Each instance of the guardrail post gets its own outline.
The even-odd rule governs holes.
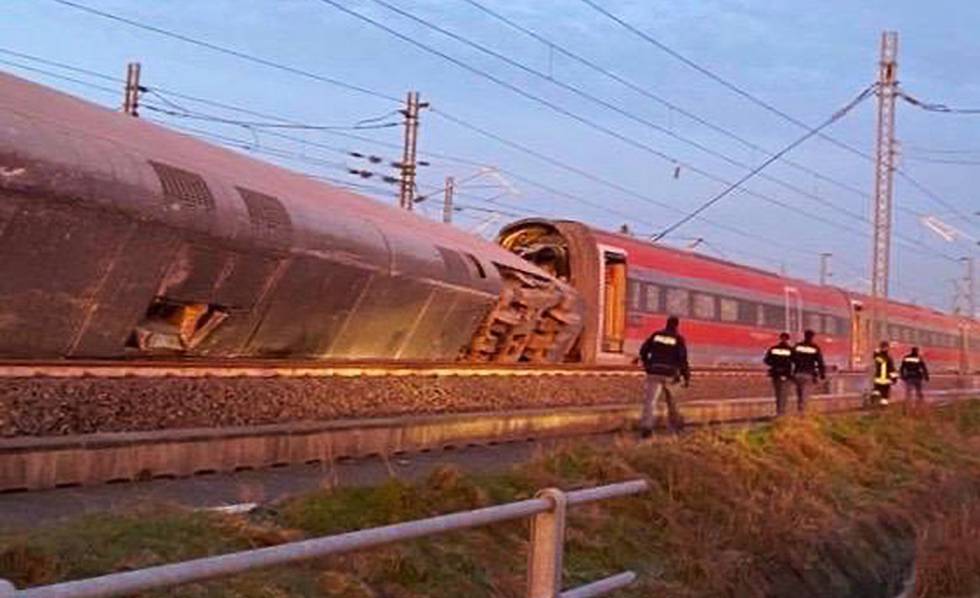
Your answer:
[[[529,557],[527,598],[556,598],[560,593],[563,569],[563,551],[567,504],[566,496],[561,490],[550,488],[539,492],[536,497],[548,499],[552,504],[552,509],[534,516],[531,522],[530,552]]]

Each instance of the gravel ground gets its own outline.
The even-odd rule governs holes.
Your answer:
[[[13,378],[0,380],[0,434],[7,437],[25,435],[43,436],[201,427],[241,426],[304,421],[415,414],[449,413],[622,403],[640,399],[643,378],[636,376],[546,376],[448,376],[273,378]],[[747,377],[734,380],[713,378],[696,379],[684,398],[728,396],[754,396],[767,391],[767,381],[761,377]]]
[[[94,378],[0,378],[0,436],[46,436],[203,427],[243,426],[304,421],[420,414],[450,413],[611,404],[640,401],[643,377],[608,375],[584,376],[543,375],[539,376],[447,376],[223,378]],[[735,377],[695,375],[691,388],[683,392],[681,400],[765,396],[771,392],[768,380],[762,374]],[[936,390],[955,383],[954,379],[936,379],[929,387]]]

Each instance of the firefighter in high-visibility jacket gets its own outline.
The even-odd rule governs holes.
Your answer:
[[[910,353],[902,359],[900,367],[900,376],[905,385],[905,398],[906,402],[911,400],[914,391],[917,403],[921,403],[924,401],[923,390],[923,382],[929,380],[929,374],[925,361],[920,354],[918,347],[912,347]]]
[[[880,405],[887,405],[889,400],[891,387],[898,378],[898,374],[893,360],[889,353],[889,341],[882,341],[879,346],[879,350],[874,353],[874,377],[873,381],[874,389],[874,393]]]

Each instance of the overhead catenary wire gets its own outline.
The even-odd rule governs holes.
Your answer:
[[[594,0],[579,0],[594,10],[646,42],[747,100],[790,123],[807,130],[811,128],[808,124],[751,93],[740,86],[719,75],[710,69],[689,58],[600,5]],[[894,172],[901,178],[920,191],[924,193],[926,198],[949,209],[950,205],[903,169],[895,167]],[[862,158],[871,163],[875,163],[875,157],[825,133],[820,133],[818,137],[845,151]]]
[[[140,29],[202,47],[267,67],[325,83],[350,91],[400,104],[403,99],[324,75],[257,56],[238,50],[213,43],[142,22],[88,6],[71,0],[50,0],[54,2],[93,15],[123,23]]]
[[[577,122],[672,163],[679,163],[675,158],[649,145],[617,132],[590,119],[566,109],[551,101],[531,93],[482,69],[473,66],[442,51],[432,47],[394,29],[369,16],[357,12],[341,4],[335,0],[319,0],[323,3],[327,4],[351,16],[382,30],[395,37],[426,52],[437,56],[471,73],[486,79],[521,96],[544,106]],[[749,189],[744,189],[737,185],[733,190],[738,190],[808,218],[853,234],[868,236],[868,231],[858,230],[809,212],[802,212],[782,201]],[[444,30],[391,5],[383,0],[372,0],[375,2],[409,18],[447,34],[456,39],[460,37]],[[710,179],[727,186],[733,184],[729,181],[688,164],[688,168]],[[940,252],[932,250],[920,242],[903,238],[904,242],[921,247],[938,258],[949,260],[955,259]],[[484,50],[512,64],[519,64],[491,50]],[[522,65],[518,67],[542,76],[534,70]],[[751,177],[757,175],[759,170],[751,170]],[[663,203],[655,200],[651,202],[664,207]],[[438,115],[439,111],[433,109],[429,111]],[[774,161],[766,161],[767,166]],[[671,206],[674,211],[678,211],[675,207]],[[474,47],[482,47],[472,43]],[[562,83],[562,87],[570,87]]]
[[[153,109],[171,116],[205,121],[222,124],[234,125],[258,129],[288,129],[317,131],[340,130],[355,130],[388,128],[400,126],[401,123],[393,122],[370,125],[326,125],[295,123],[248,121],[237,119],[229,119],[213,115],[196,113],[186,110],[170,110],[157,107]]]
[[[12,61],[0,59],[0,64],[16,68],[69,82],[117,96],[120,90],[111,88],[73,77],[61,74],[48,70]]]
[[[980,108],[973,108],[951,107],[943,103],[933,103],[920,100],[904,91],[899,91],[898,96],[906,102],[925,111],[937,113],[959,115],[980,115]]]
[[[636,83],[561,45],[525,26],[475,0],[462,0],[465,2],[496,19],[544,44],[549,48],[624,86],[633,91],[668,108],[711,130],[737,142],[747,148],[770,156],[772,151],[759,145],[727,128],[712,122],[675,102],[670,101],[652,92],[647,88]],[[867,192],[794,161],[784,157],[782,162],[800,171],[836,186],[862,198],[867,198]],[[859,214],[837,207],[837,209],[849,214],[864,217]]]
[[[657,235],[653,240],[658,241],[685,224],[702,212],[708,209],[735,190],[739,184],[747,180],[778,159],[839,120],[864,100],[872,95],[876,85],[872,83],[845,106],[836,112],[817,127],[812,129],[763,162],[752,171],[702,204],[683,218],[668,227]]]
[[[955,159],[949,158],[937,158],[913,156],[906,156],[904,159],[909,161],[926,163],[937,164],[972,166],[976,166],[980,165],[980,160]]]
[[[660,158],[671,164],[684,166],[688,170],[715,182],[725,185],[732,183],[724,178],[669,154],[648,144],[622,134],[591,119],[566,109],[551,101],[531,93],[520,87],[397,31],[372,18],[345,7],[335,0],[320,0],[325,3],[377,27],[427,52],[438,56],[466,70],[591,128]],[[740,167],[751,170],[750,166],[733,159],[698,142],[689,139],[619,107],[575,86],[563,82],[460,35],[441,27],[393,5],[385,0],[372,0],[377,4],[418,23],[572,93],[598,104],[623,116],[697,148],[702,151]],[[814,213],[799,210],[783,201],[751,189],[742,189],[743,192],[793,213],[854,234],[867,234]],[[826,206],[836,207],[824,199],[792,185],[775,179],[781,184]],[[853,217],[861,218],[860,214],[848,213]]]

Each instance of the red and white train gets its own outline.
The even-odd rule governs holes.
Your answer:
[[[623,363],[633,360],[643,339],[661,326],[669,313],[682,318],[682,332],[689,341],[692,364],[705,366],[758,365],[765,348],[776,342],[779,333],[786,330],[798,338],[806,328],[815,330],[829,366],[841,370],[865,369],[873,351],[869,317],[870,297],[832,286],[823,286],[742,265],[652,243],[626,235],[605,232],[574,221],[524,220],[505,227],[499,235],[499,243],[573,285],[582,295],[585,305],[584,328],[571,359],[594,363]],[[892,341],[896,354],[919,345],[935,370],[975,371],[980,365],[980,327],[977,322],[925,308],[891,301],[886,305],[888,327],[875,336]]]
[[[841,369],[863,369],[872,351],[864,296],[589,228],[571,221],[524,220],[504,228],[498,245],[304,176],[98,106],[0,72],[0,359],[120,359],[137,358],[437,361],[631,363],[642,340],[670,313],[681,316],[695,365],[759,365],[760,355],[781,331],[817,330],[830,364]],[[972,371],[980,364],[978,323],[920,307],[890,303],[887,336],[900,346],[920,344],[934,369]]]

